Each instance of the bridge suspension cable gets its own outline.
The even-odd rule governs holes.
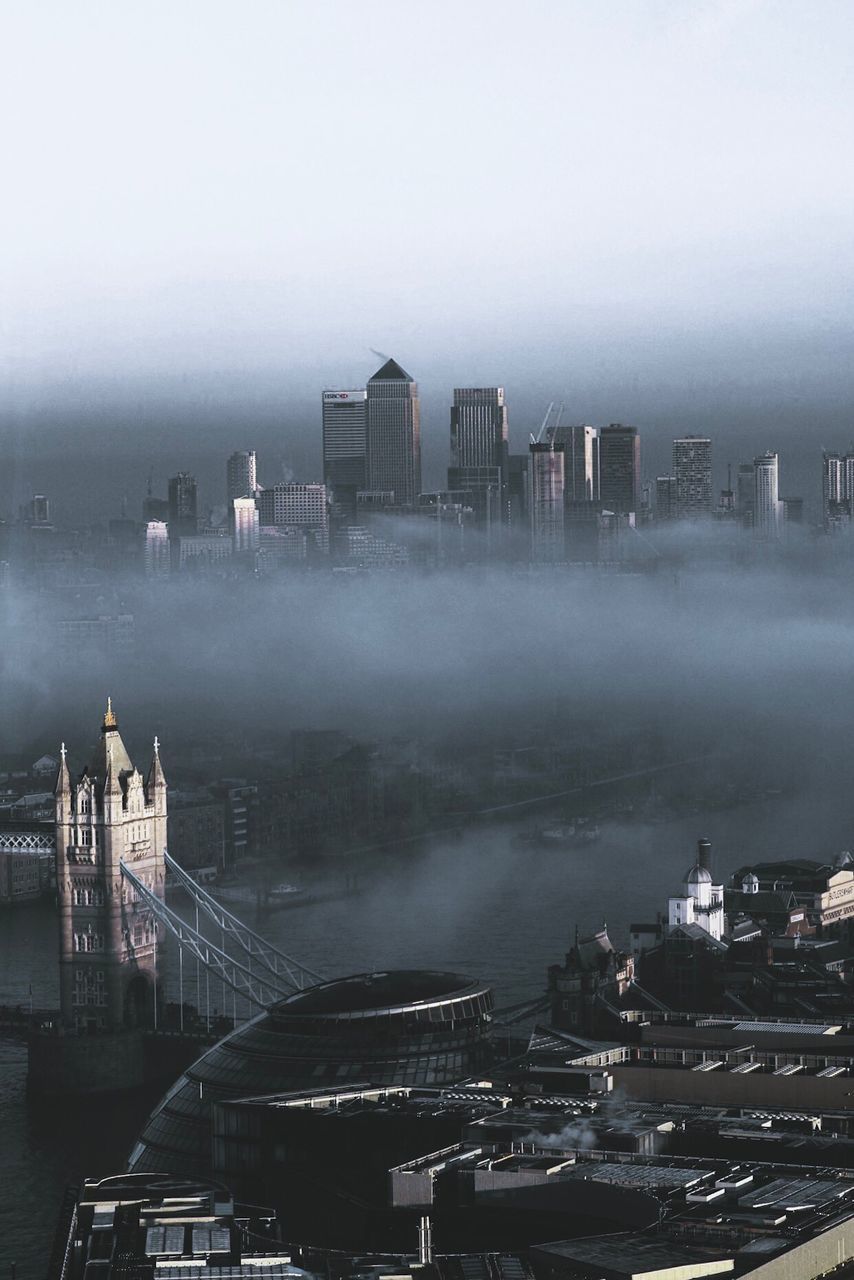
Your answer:
[[[254,968],[262,967],[277,984],[286,983],[292,992],[323,981],[323,977],[280,950],[252,930],[203,889],[168,853],[164,851],[166,865],[189,895],[196,906],[203,911],[217,926],[223,934],[234,941],[246,957],[245,963]]]
[[[259,975],[207,939],[172,910],[154,893],[122,862],[120,866],[121,872],[139,898],[149,907],[156,919],[164,925],[177,940],[180,948],[196,958],[209,971],[229,987],[235,994],[244,998],[259,1010],[264,1010],[271,1004],[294,993],[292,987],[275,981],[266,974]]]

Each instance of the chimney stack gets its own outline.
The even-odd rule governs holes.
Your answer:
[[[711,842],[707,839],[703,838],[698,841],[698,862],[700,867],[711,873]]]

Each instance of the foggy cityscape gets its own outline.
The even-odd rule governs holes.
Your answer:
[[[772,1280],[854,1276],[854,843],[849,761],[854,745],[854,378],[850,356],[852,9],[836,0],[641,0],[393,5],[389,0],[60,6],[51,1],[2,14],[7,171],[0,394],[0,1272],[12,1280],[695,1280],[722,1275]]]

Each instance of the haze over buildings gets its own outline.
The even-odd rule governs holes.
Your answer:
[[[221,486],[222,457],[247,443],[310,479],[322,478],[314,423],[317,387],[362,387],[370,347],[385,349],[419,374],[426,489],[445,484],[448,387],[505,385],[520,448],[551,397],[565,398],[571,422],[626,421],[640,426],[652,475],[669,472],[670,441],[684,433],[715,436],[718,460],[736,459],[745,433],[791,457],[793,489],[804,494],[813,448],[847,438],[854,388],[846,343],[852,315],[840,268],[851,252],[849,139],[853,121],[846,66],[854,16],[847,5],[753,4],[548,5],[523,12],[508,2],[432,6],[407,26],[407,46],[420,67],[414,83],[398,57],[398,8],[388,0],[317,8],[261,2],[248,28],[226,2],[191,2],[179,14],[108,12],[86,4],[87,22],[56,6],[47,27],[27,8],[10,15],[6,44],[18,52],[2,83],[9,117],[29,101],[9,145],[3,233],[16,252],[3,273],[4,362],[0,385],[1,510],[65,481],[65,517],[84,508],[88,481],[136,507],[154,456],[174,475],[190,442],[198,446],[194,473],[205,490]],[[354,51],[371,48],[371,77]],[[188,103],[185,66],[193,66],[194,92]]]

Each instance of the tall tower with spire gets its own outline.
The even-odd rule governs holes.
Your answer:
[[[159,897],[164,895],[167,824],[167,786],[155,737],[152,762],[146,779],[133,765],[121,737],[110,699],[92,760],[72,784],[64,742],[55,792],[57,879],[59,905],[61,1014],[64,1025],[87,1033],[112,1032],[151,1025],[157,994],[157,925],[149,909],[134,900],[133,891],[121,875],[122,861]]]

